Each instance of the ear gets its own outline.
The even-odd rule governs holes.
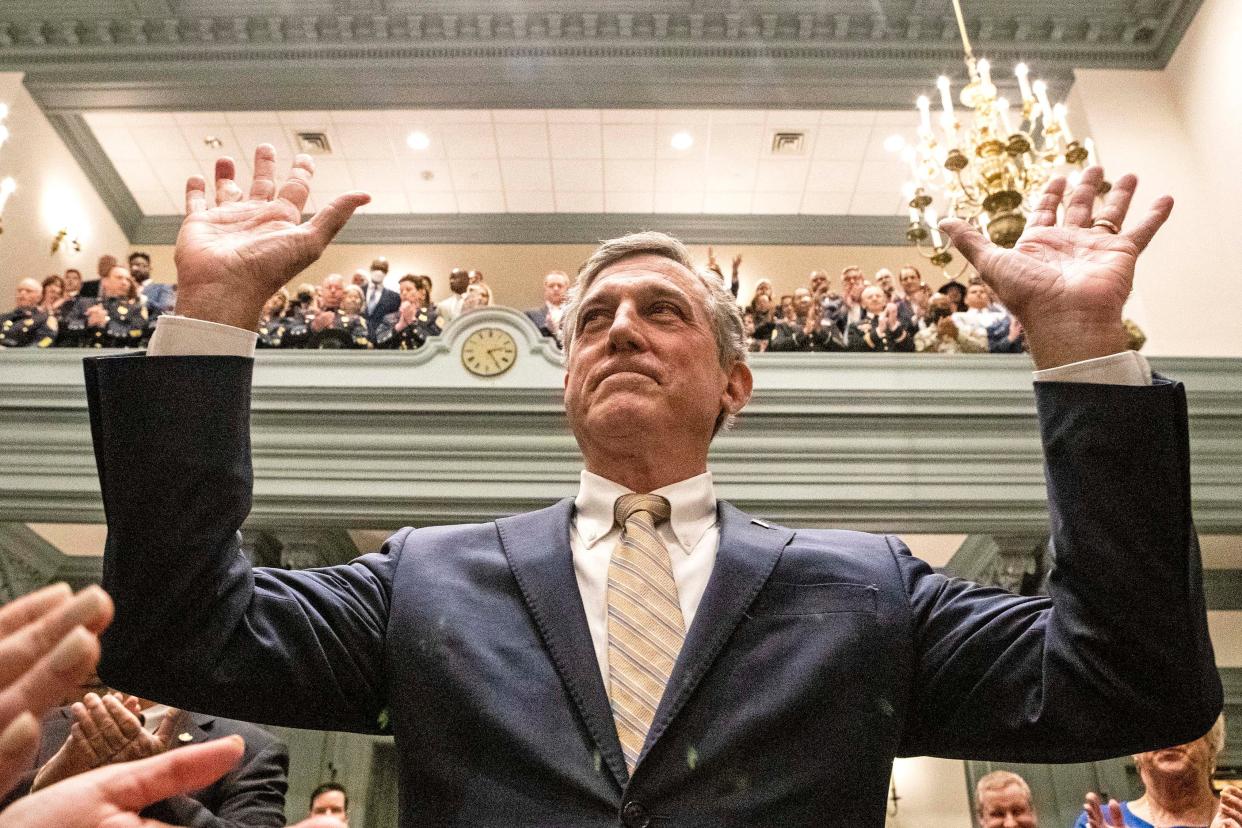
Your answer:
[[[722,407],[726,410],[728,414],[735,415],[740,412],[748,402],[751,396],[753,388],[753,376],[749,367],[745,362],[738,360],[732,365],[727,374],[727,382],[721,396]]]

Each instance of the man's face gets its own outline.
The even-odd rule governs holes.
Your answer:
[[[150,276],[150,263],[149,259],[143,256],[135,256],[129,260],[129,270],[134,279],[140,283],[146,281]]]
[[[341,302],[341,309],[344,313],[351,314],[356,314],[360,312],[364,302],[364,297],[360,290],[351,290],[353,289],[344,292]]]
[[[863,274],[857,270],[849,270],[844,272],[842,277],[843,283],[843,293],[853,301],[859,301],[864,284]]]
[[[128,296],[130,276],[127,269],[119,266],[114,266],[100,282],[100,298],[124,298]]]
[[[367,286],[368,278],[368,272],[364,270],[356,270],[351,276],[351,284],[364,288]]]
[[[101,279],[105,277],[111,269],[117,265],[117,261],[116,257],[109,254],[105,254],[98,259],[97,266],[97,274]]]
[[[636,255],[614,263],[597,276],[587,291],[579,308],[565,379],[565,404],[572,431],[586,452],[589,446],[618,439],[641,439],[650,434],[682,436],[691,445],[702,445],[704,457],[722,409],[739,410],[749,396],[749,372],[744,363],[736,363],[727,371],[721,367],[713,327],[707,311],[708,291],[698,278],[682,265],[656,255]]]
[[[15,295],[15,303],[17,308],[32,308],[38,305],[42,296],[42,287],[35,279],[24,279],[17,284]]]
[[[899,278],[902,290],[908,295],[913,294],[918,288],[920,284],[920,278],[918,273],[910,268],[902,268]]]
[[[475,270],[470,270],[468,273],[468,284],[477,284],[483,282],[483,275],[481,271]]]
[[[309,816],[333,816],[345,821],[347,817],[345,806],[345,795],[342,791],[328,790],[320,794],[313,800]]]
[[[1027,796],[1018,784],[1013,783],[1001,789],[986,790],[981,797],[979,804],[981,828],[1036,828],[1037,822],[1035,813]]]
[[[984,309],[989,305],[990,299],[989,293],[985,285],[979,284],[973,284],[968,287],[966,292],[965,303],[968,308],[980,310]]]
[[[555,306],[560,306],[564,301],[568,285],[568,280],[565,275],[558,273],[550,273],[545,276],[544,283],[544,298],[546,303]]]
[[[451,291],[456,294],[463,294],[469,284],[469,276],[467,272],[462,270],[455,270],[450,273],[449,282]]]
[[[333,310],[339,307],[344,296],[344,278],[337,274],[333,274],[325,278],[321,284],[319,293],[321,308],[325,310]]]
[[[82,277],[79,271],[75,270],[67,270],[63,277],[65,281],[66,291],[70,294],[75,294],[80,291],[82,283]]]
[[[884,312],[887,302],[887,298],[882,288],[878,286],[871,286],[863,290],[861,297],[861,303],[868,313],[879,315]]]
[[[820,271],[813,271],[810,275],[810,290],[817,295],[824,293],[828,290],[829,284],[826,274]]]
[[[891,292],[894,288],[894,277],[891,271],[886,268],[883,268],[876,272],[875,279],[877,284],[886,292]]]
[[[804,316],[808,311],[811,306],[813,301],[811,291],[807,288],[796,288],[794,296],[794,305],[797,313]]]

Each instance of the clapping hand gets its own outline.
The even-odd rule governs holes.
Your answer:
[[[1219,810],[1209,828],[1242,828],[1242,788],[1234,786],[1226,786],[1221,794]]]
[[[101,304],[95,304],[86,309],[86,322],[89,327],[102,328],[108,324],[109,319],[109,315],[105,307]]]
[[[1083,806],[1087,816],[1087,828],[1124,828],[1124,817],[1119,803],[1114,799],[1110,799],[1106,807],[1102,805],[1102,801],[1096,793],[1088,792]]]
[[[960,219],[947,219],[939,225],[1006,307],[1023,323],[1036,368],[1046,368],[1125,351],[1127,340],[1121,317],[1122,308],[1130,293],[1137,259],[1170,215],[1174,200],[1166,195],[1156,200],[1137,225],[1121,233],[1138,180],[1133,175],[1122,176],[1110,190],[1099,213],[1093,214],[1094,204],[1103,176],[1102,168],[1090,167],[1070,195],[1061,227],[1056,225],[1057,212],[1067,189],[1064,177],[1052,180],[1045,190],[1021,237],[1011,250],[989,243],[978,230]]]
[[[310,156],[297,154],[288,178],[277,188],[275,149],[264,143],[255,150],[254,177],[248,194],[244,194],[235,181],[235,164],[230,157],[216,160],[214,198],[210,204],[202,176],[191,176],[186,183],[186,216],[177,238],[175,254],[178,287],[177,314],[254,330],[264,303],[278,289],[317,259],[357,208],[371,200],[366,193],[352,192],[338,196],[306,222],[300,220],[309,195],[314,166]]]

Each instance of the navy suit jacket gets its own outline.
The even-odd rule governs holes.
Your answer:
[[[218,780],[200,789],[155,803],[142,811],[144,817],[191,828],[282,828],[285,824],[284,812],[289,757],[286,745],[267,731],[252,724],[191,712],[183,730],[184,738],[177,738],[173,743],[174,748],[235,735],[241,735],[245,742],[244,753],[238,765]],[[40,748],[30,774],[0,801],[0,808],[28,792],[34,775],[59,749],[68,737],[73,721],[68,707],[61,707],[48,712],[43,719]]]
[[[374,332],[387,315],[400,309],[401,301],[399,293],[384,287],[373,311],[367,313],[367,305],[364,298],[368,295],[369,286],[364,292],[363,314],[366,320],[368,332]]]
[[[719,505],[720,542],[714,569],[632,778],[627,776],[573,570],[570,545],[572,501],[478,525],[400,530],[377,552],[341,566],[303,571],[252,568],[239,550],[238,530],[250,509],[249,388],[252,360],[232,357],[124,356],[86,360],[92,424],[108,526],[103,583],[116,602],[116,619],[104,635],[100,674],[112,685],[175,705],[295,727],[374,731],[382,711],[392,723],[400,762],[401,825],[678,825],[881,826],[892,757],[917,754],[1035,762],[1087,761],[1192,740],[1208,730],[1222,704],[1209,640],[1189,494],[1187,423],[1183,388],[1166,380],[1146,388],[1042,383],[1035,389],[1046,455],[1057,565],[1046,597],[1021,597],[938,575],[894,538],[844,531],[790,529],[758,521],[723,501]]]

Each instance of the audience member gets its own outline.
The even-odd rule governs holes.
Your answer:
[[[543,281],[543,295],[544,303],[542,307],[525,311],[526,316],[539,328],[542,335],[553,338],[559,346],[562,342],[560,325],[566,303],[569,284],[569,278],[563,271],[555,270],[547,273]]]
[[[84,297],[97,298],[99,294],[100,284],[107,275],[118,263],[117,258],[110,254],[103,254],[97,261],[96,278],[83,283],[80,288],[79,295]]]
[[[987,330],[999,320],[1006,318],[1008,314],[992,309],[993,298],[987,286],[981,279],[974,278],[966,289],[965,300],[966,310],[953,313],[953,319],[958,328],[973,332],[981,331],[983,340],[987,340]]]
[[[1204,828],[1212,823],[1217,813],[1219,803],[1211,784],[1211,778],[1225,742],[1225,721],[1222,713],[1211,729],[1197,740],[1163,749],[1136,754],[1133,758],[1145,791],[1139,799],[1128,802],[1109,801],[1106,808],[1095,791],[1087,793],[1083,811],[1076,824],[1076,828],[1152,828],[1156,826],[1176,826],[1187,828]]]
[[[468,272],[461,268],[454,268],[449,274],[449,283],[451,295],[437,303],[437,309],[443,322],[447,324],[461,314],[465,300],[465,294],[470,282]]]
[[[952,300],[944,294],[938,293],[930,297],[929,310],[920,330],[915,335],[915,347],[918,352],[955,353],[985,353],[989,349],[985,335],[974,335],[980,332],[961,331],[952,319]]]
[[[77,268],[67,268],[63,276],[65,287],[65,299],[72,299],[77,297],[82,287],[82,274]]]
[[[145,346],[154,330],[156,320],[160,314],[159,310],[139,298],[137,286],[127,269],[118,265],[113,267],[100,282],[98,299],[79,297],[73,305],[62,313],[61,331],[58,344],[73,347],[115,348]]]
[[[423,305],[424,291],[418,276],[408,274],[400,279],[399,284],[401,304],[398,310],[385,316],[372,333],[372,342],[376,348],[388,349],[412,350],[422,346],[430,336],[437,334],[439,330],[439,321],[434,310]]]
[[[338,825],[348,828],[348,795],[346,789],[338,783],[328,782],[318,786],[311,794],[308,817],[321,819],[330,818]],[[299,824],[293,828],[309,828],[313,825],[331,825],[333,822],[313,822],[309,819]]]
[[[884,292],[888,302],[894,301],[896,296],[896,285],[894,275],[890,269],[883,267],[875,272],[875,282]]]
[[[347,310],[343,305],[347,292],[347,287],[343,275],[333,273],[325,277],[318,288],[317,301],[308,317],[310,329],[306,347],[314,349],[350,349],[371,347],[365,320],[359,312],[362,305],[361,291],[355,285],[349,285],[348,289],[354,293]]]
[[[350,283],[365,290],[369,282],[369,271],[364,268],[357,268],[351,276]]]
[[[385,287],[384,282],[389,270],[389,264],[386,258],[378,257],[371,263],[365,284],[359,287],[365,292],[365,319],[369,331],[374,331],[386,316],[399,310],[402,300],[398,293]]]
[[[151,265],[149,253],[141,252],[132,252],[128,258],[129,270],[138,287],[139,291],[149,304],[153,305],[160,313],[167,313],[172,311],[175,305],[176,297],[175,285],[160,283],[151,279]]]
[[[722,284],[729,291],[736,301],[739,294],[740,286],[740,267],[743,260],[741,254],[735,255],[732,261],[731,277],[726,278],[715,257],[713,248],[709,246],[707,250],[708,260],[706,267],[720,278]]]
[[[954,281],[950,281],[940,287],[938,292],[949,297],[951,304],[953,313],[961,312],[966,310],[965,300],[966,288],[961,283]]]
[[[1037,828],[1038,823],[1029,786],[1022,777],[1009,771],[999,770],[987,774],[978,780],[976,787],[976,815],[979,828]]]
[[[52,346],[57,340],[59,323],[56,315],[40,307],[43,289],[39,282],[32,278],[19,280],[15,292],[15,307],[0,317],[0,348],[26,347],[30,346],[45,348]]]
[[[1016,317],[1005,315],[997,319],[987,330],[988,350],[992,353],[1020,353],[1024,352],[1026,345],[1024,330],[1021,324]]]
[[[838,329],[843,338],[847,340],[850,325],[860,320],[864,313],[861,300],[863,290],[867,285],[860,266],[848,266],[842,270],[842,292],[839,302],[832,302],[830,298],[826,308],[829,312],[828,318]]]
[[[750,304],[745,308],[753,313],[756,311],[756,306],[761,296],[767,296],[769,306],[774,305],[773,290],[772,282],[768,279],[762,277],[756,284]]]
[[[38,306],[51,315],[56,316],[65,302],[65,281],[61,276],[53,274],[46,277],[42,282],[41,300]]]
[[[262,311],[259,321],[257,347],[272,348],[292,347],[286,340],[291,317],[286,316],[290,304],[288,292],[282,287],[269,298]],[[304,339],[306,330],[304,318],[299,314],[295,318],[300,319]]]
[[[477,282],[469,285],[462,306],[462,313],[492,305],[492,294],[490,289],[484,282]]]
[[[472,285],[481,283],[485,280],[482,271],[472,269],[468,271],[468,285]]]
[[[862,314],[858,320],[850,324],[846,338],[846,344],[849,350],[878,352],[891,351],[913,351],[915,347],[909,328],[899,320],[897,303],[889,301],[883,288],[878,285],[864,287],[861,293]]]
[[[423,274],[417,276],[422,305],[432,311],[438,312],[436,303],[432,300],[433,284],[430,276]]]

